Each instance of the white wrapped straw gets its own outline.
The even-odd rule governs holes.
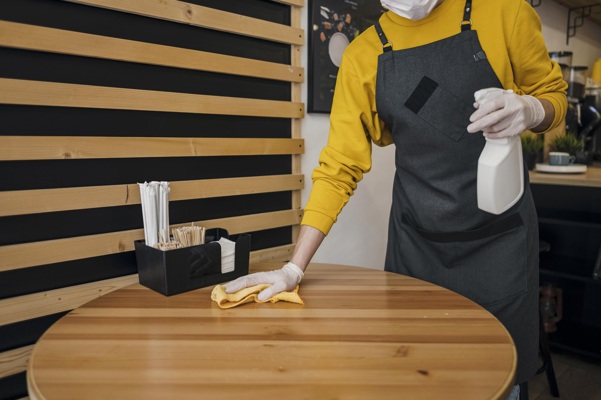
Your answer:
[[[148,243],[148,229],[147,213],[145,208],[146,204],[146,183],[142,184],[143,183],[139,183],[140,195],[143,220],[143,224],[145,237],[145,243]]]
[[[169,212],[168,208],[169,202],[169,182],[161,182],[154,181],[147,183],[139,184],[140,190],[145,238],[146,245],[156,248],[159,241],[164,242],[169,242]]]
[[[170,241],[169,236],[169,211],[168,207],[169,203],[169,191],[170,193],[169,183],[164,181],[159,183],[159,233],[160,241],[166,243]]]

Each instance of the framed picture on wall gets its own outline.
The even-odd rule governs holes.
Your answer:
[[[319,113],[330,113],[336,79],[343,53],[349,43],[370,26],[376,22],[384,10],[381,6],[379,1],[369,0],[309,0],[309,14],[308,19],[309,41],[308,90],[308,112]]]

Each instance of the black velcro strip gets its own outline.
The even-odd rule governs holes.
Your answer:
[[[485,53],[482,51],[477,52],[479,53],[474,54],[474,58],[476,62],[483,60],[487,58]]]
[[[438,83],[433,80],[429,78],[424,76],[413,92],[404,104],[405,106],[415,114],[419,114],[418,113],[432,95],[438,86]]]

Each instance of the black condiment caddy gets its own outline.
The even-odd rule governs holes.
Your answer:
[[[206,229],[205,238],[205,244],[164,251],[146,245],[144,240],[134,241],[140,284],[166,296],[169,296],[233,280],[248,273],[249,269],[250,243],[250,234],[238,234],[235,240],[229,238],[227,230],[220,228]],[[217,241],[222,238],[230,239],[235,242],[235,270],[225,273],[221,273],[221,246]]]

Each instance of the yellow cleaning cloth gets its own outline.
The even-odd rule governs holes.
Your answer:
[[[280,301],[286,301],[299,304],[304,304],[304,303],[298,294],[299,286],[298,284],[293,291],[279,293],[267,300],[263,301],[258,300],[258,294],[264,289],[270,286],[269,284],[261,284],[243,289],[235,293],[229,294],[225,292],[225,288],[221,285],[216,285],[212,291],[211,295],[211,299],[217,303],[220,308],[232,308],[249,302],[253,302],[263,303],[270,302],[274,303]]]

